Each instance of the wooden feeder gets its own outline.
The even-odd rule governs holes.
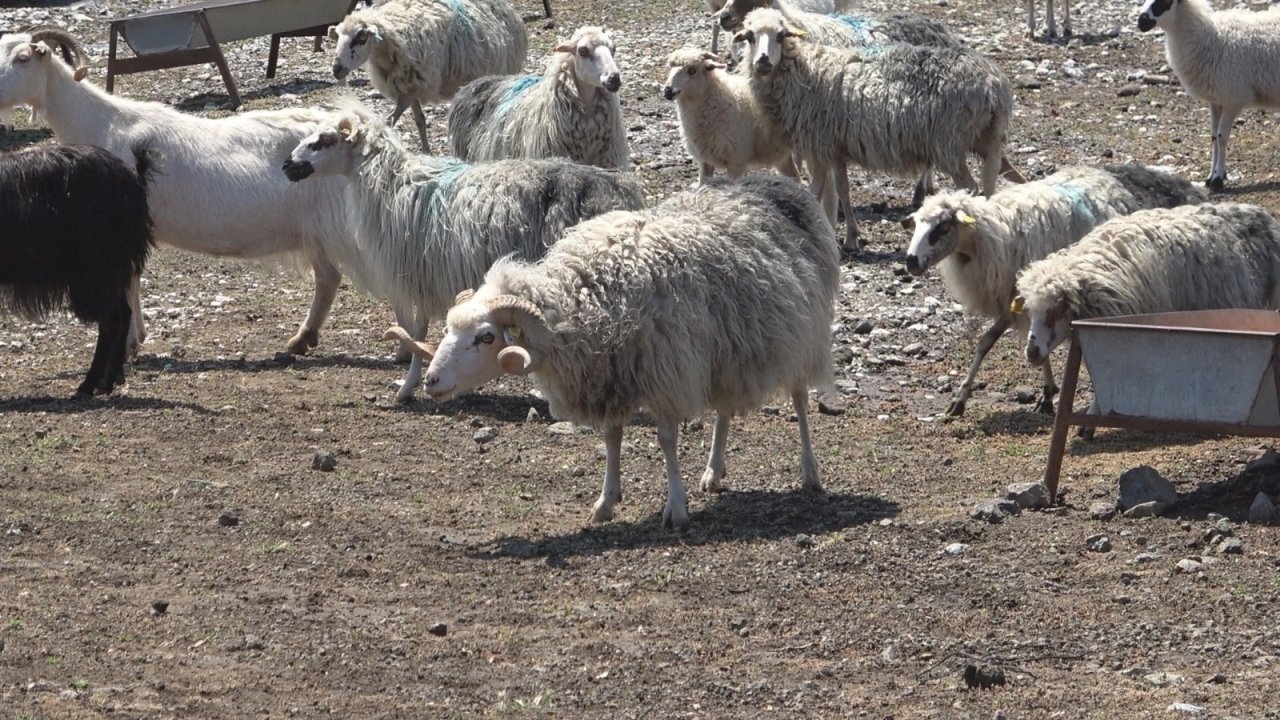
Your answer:
[[[1044,480],[1052,498],[1056,498],[1068,427],[1115,427],[1148,430],[1171,430],[1210,435],[1280,436],[1280,380],[1275,369],[1280,352],[1280,313],[1267,310],[1230,309],[1133,315],[1073,322],[1068,356]],[[1093,384],[1095,403],[1088,414],[1074,411],[1073,404],[1082,358]]]

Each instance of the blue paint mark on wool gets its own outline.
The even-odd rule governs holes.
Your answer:
[[[525,92],[540,81],[541,77],[537,75],[526,75],[515,79],[508,87],[506,92],[503,96],[498,105],[497,114],[500,117],[508,112]]]
[[[1097,225],[1097,215],[1092,202],[1085,192],[1079,188],[1069,184],[1053,184],[1049,186],[1068,200],[1071,204],[1073,214],[1079,214],[1085,217],[1091,225]]]
[[[872,26],[872,19],[862,15],[834,15],[833,18],[847,27],[855,33],[862,55],[868,57],[873,57],[881,54],[884,49],[880,43],[874,41],[871,30]]]
[[[461,0],[445,0],[446,4],[455,14],[460,22],[469,32],[472,28],[472,20],[467,7]]]
[[[453,182],[461,175],[472,168],[472,165],[453,158],[440,159],[438,163],[441,167],[441,170],[432,181],[435,187],[435,193],[450,194]]]

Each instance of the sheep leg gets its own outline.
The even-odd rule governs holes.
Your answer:
[[[843,162],[836,162],[833,167],[835,190],[838,201],[845,214],[846,230],[845,240],[843,244],[845,250],[862,250],[863,244],[860,240],[860,234],[856,218],[852,209],[848,178],[847,165]]]
[[[117,382],[123,380],[123,363],[129,329],[131,324],[127,295],[120,297],[115,307],[110,310],[107,315],[98,322],[98,331],[93,358],[85,378],[76,391],[77,397],[91,397],[96,391],[104,394],[110,392]]]
[[[913,209],[919,209],[925,199],[935,191],[933,172],[932,164],[926,166],[917,182],[913,195],[912,203]]]
[[[425,115],[419,100],[415,99],[412,102],[412,110],[415,123],[419,132],[422,151],[425,153],[429,151],[429,146],[427,136],[427,128]]]
[[[808,393],[806,388],[802,387],[792,391],[792,399],[798,422],[801,444],[802,490],[819,492],[823,491],[816,457],[813,451],[808,420]]]
[[[403,96],[397,99],[395,107],[388,117],[386,125],[394,127],[405,110],[408,109],[413,100],[411,97]]]
[[[315,282],[312,304],[306,318],[295,334],[286,345],[286,350],[293,355],[306,355],[309,349],[318,346],[319,330],[327,318],[341,281],[341,273],[327,258],[320,256],[312,259],[312,266]]]
[[[1096,427],[1092,426],[1080,426],[1077,431],[1077,436],[1085,440],[1093,440],[1096,433]],[[1096,396],[1091,402],[1087,411],[1087,415],[1099,415],[1099,410]]]
[[[146,335],[145,322],[141,309],[140,300],[140,275],[135,275],[131,280],[128,290],[127,298],[131,309],[131,320],[129,328],[126,351],[129,357],[134,357],[140,346],[145,340]]]
[[[1057,34],[1054,13],[1054,0],[1046,0],[1046,36],[1050,38],[1056,38]]]
[[[823,211],[826,216],[833,231],[836,232],[836,210],[837,200],[834,186],[831,181],[832,175],[832,168],[814,161],[809,163],[811,172],[810,187],[811,191],[820,201]]]
[[[412,332],[417,326],[417,322],[415,313],[412,307],[406,308],[402,307],[397,303],[393,303],[393,311],[396,321],[399,326]],[[402,344],[397,347],[394,361],[398,364],[409,364],[415,355],[407,349]]]
[[[800,177],[800,172],[795,159],[793,155],[789,155],[773,166],[779,173],[785,176],[799,181]]]
[[[620,454],[623,431],[623,425],[607,425],[604,429],[604,437],[606,449],[606,465],[605,476],[602,491],[600,496],[594,505],[591,517],[591,522],[604,522],[613,519],[613,506],[622,501],[622,494],[620,482]]]
[[[979,339],[967,376],[957,392],[953,401],[945,413],[947,417],[959,417],[964,414],[968,400],[972,391],[977,371],[988,353],[999,339],[1012,324],[1012,318],[1008,316],[1001,316],[992,325]]]
[[[700,489],[704,492],[720,492],[725,489],[720,481],[726,477],[725,455],[730,422],[732,415],[724,412],[718,412],[712,438],[712,448],[707,465],[700,482]]]
[[[1070,5],[1070,0],[1062,0],[1062,4],[1064,17],[1064,22],[1063,37],[1071,37],[1073,34],[1071,26]]]
[[[1043,376],[1043,380],[1042,391],[1043,395],[1041,400],[1036,406],[1036,411],[1040,413],[1052,415],[1054,411],[1053,401],[1059,390],[1053,376],[1050,359],[1046,358],[1042,366]]]
[[[117,311],[116,326],[111,336],[112,343],[108,351],[108,360],[107,375],[100,380],[99,390],[104,393],[109,393],[116,387],[125,383],[125,367],[129,361],[127,350],[129,330],[132,324],[132,313],[126,296],[119,302]]]
[[[421,356],[414,354],[411,360],[409,369],[403,382],[395,397],[398,402],[405,403],[412,400],[416,389],[420,384],[425,364]],[[409,329],[413,339],[420,342],[425,340],[428,330],[427,313],[419,311]]]
[[[954,171],[950,173],[953,180],[958,188],[968,190],[975,193],[978,191],[978,185],[971,174],[967,166],[962,164]]]
[[[703,162],[705,163],[700,163],[699,170],[699,175],[698,182],[699,186],[705,185],[710,178],[714,176],[714,168],[711,164]]]
[[[1218,116],[1215,121],[1215,126],[1213,141],[1213,159],[1211,173],[1206,185],[1214,191],[1221,191],[1227,178],[1226,156],[1229,137],[1234,123],[1240,112],[1239,108],[1220,106],[1218,110]]]
[[[983,155],[980,173],[982,193],[986,197],[991,197],[995,192],[998,180],[1003,169],[1004,155],[1002,143],[997,139],[993,139]]]
[[[720,28],[717,24],[713,24],[712,29],[711,46],[710,51],[714,54],[718,54],[718,42],[720,34]]]
[[[1036,0],[1026,0],[1026,3],[1028,15],[1028,34],[1030,37],[1034,37],[1036,28],[1035,7]]]
[[[679,424],[674,422],[660,421],[658,425],[658,440],[664,456],[667,479],[667,499],[663,509],[662,518],[662,527],[675,532],[683,532],[689,527],[689,520],[686,490],[681,479],[676,446],[679,430]]]

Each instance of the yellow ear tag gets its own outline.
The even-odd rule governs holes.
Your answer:
[[[956,218],[963,224],[972,226],[977,222],[976,218],[961,210],[957,212]]]
[[[520,328],[516,326],[509,326],[504,329],[504,340],[507,345],[516,345],[518,344],[522,334]]]
[[[789,31],[792,37],[800,39],[807,37],[807,32],[802,30],[794,29]]]
[[[1010,303],[1010,311],[1015,314],[1020,314],[1024,312],[1025,308],[1025,300],[1021,297],[1017,297]]]

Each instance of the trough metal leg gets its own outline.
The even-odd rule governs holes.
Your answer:
[[[204,33],[209,47],[214,53],[214,62],[218,68],[233,104],[233,108],[241,106],[241,99],[235,82],[220,46],[214,35],[203,10],[196,17]]]
[[[272,79],[275,77],[277,65],[280,43],[280,34],[272,34],[266,76],[267,79]]]
[[[1050,494],[1051,503],[1056,503],[1059,478],[1065,451],[1065,442],[1074,408],[1074,399],[1082,357],[1082,353],[1073,330],[1056,416],[1051,441],[1050,450],[1043,480]]]
[[[546,18],[550,19],[553,15],[552,10],[550,3],[550,0],[543,0],[544,9]]]
[[[113,22],[110,29],[109,52],[107,67],[107,75],[105,88],[108,93],[113,93],[117,47],[118,27]]]

